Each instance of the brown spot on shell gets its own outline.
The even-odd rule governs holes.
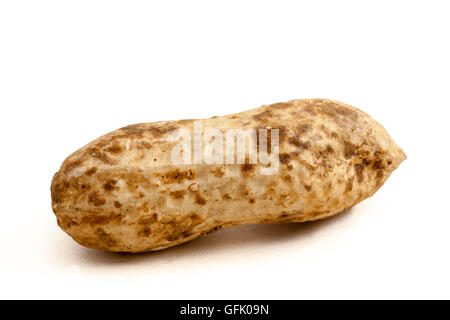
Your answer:
[[[383,169],[385,168],[384,161],[380,160],[378,160],[374,162],[373,165],[374,169]]]
[[[303,123],[305,124],[301,124],[297,129],[297,133],[300,135],[303,135],[311,130],[311,128],[312,128],[310,124],[306,123]]]
[[[266,120],[266,119],[271,117],[273,114],[271,110],[268,109],[264,111],[257,114],[253,116],[253,119],[256,121],[262,121]]]
[[[114,203],[114,207],[118,208],[118,209],[122,207],[122,205],[119,201],[115,201]]]
[[[150,227],[144,227],[139,230],[138,235],[140,237],[147,237],[151,235],[151,231]]]
[[[91,168],[86,171],[86,175],[90,176],[96,173],[97,172],[97,168],[95,167],[93,167]]]
[[[215,176],[220,177],[224,176],[226,172],[226,168],[224,167],[221,167],[217,168],[211,169],[211,171]]]
[[[207,201],[205,199],[202,195],[198,194],[196,194],[195,201],[196,203],[201,205],[205,205]]]
[[[196,226],[200,224],[204,221],[203,218],[198,215],[194,213],[192,213],[189,217],[191,221],[191,227],[192,227]]]
[[[293,145],[301,150],[306,150],[310,148],[311,144],[310,140],[305,142],[295,137],[290,137],[288,141],[291,145]]]
[[[204,220],[202,217],[195,213],[191,213],[188,217],[181,217],[174,220],[167,221],[162,223],[166,226],[166,235],[167,233],[166,239],[169,241],[175,241],[181,238],[185,238],[190,236],[194,234],[193,230],[197,225],[201,224]]]
[[[140,138],[142,137],[144,132],[146,131],[145,128],[145,124],[143,123],[139,123],[141,124],[135,124],[126,126],[126,127],[121,128],[119,129],[125,133],[124,137],[131,138],[133,137]]]
[[[63,172],[66,174],[73,170],[74,169],[81,166],[84,163],[79,159],[76,160],[67,162],[64,166],[64,168]]]
[[[311,105],[307,105],[304,109],[304,111],[308,113],[313,116],[316,116],[317,114],[313,106]]]
[[[316,100],[311,104],[304,109],[311,114],[320,114],[324,115],[328,117],[334,121],[339,124],[344,120],[350,120],[355,121],[358,117],[358,113],[352,109],[347,107],[342,106],[330,101],[323,100],[323,101]]]
[[[184,190],[176,190],[178,191],[174,191],[170,193],[170,196],[175,199],[183,199],[186,193],[186,191]]]
[[[248,189],[248,186],[244,183],[243,183],[239,185],[239,189],[238,189],[241,196],[245,198],[248,196],[249,196],[250,192]]]
[[[97,145],[90,148],[85,152],[87,153],[83,155],[83,158],[88,158],[89,156],[99,160],[100,161],[106,164],[111,165],[117,164],[118,161],[111,157],[101,150],[101,146]]]
[[[117,181],[113,179],[111,180],[110,180],[103,186],[105,190],[110,192],[116,190],[120,189],[120,188],[115,186],[117,182]]]
[[[153,137],[158,138],[162,136],[170,133],[176,130],[177,128],[175,125],[167,123],[165,124],[157,123],[159,124],[149,124],[141,123],[127,126],[120,129],[122,131],[126,134],[124,137],[133,138],[142,138],[145,133],[149,133],[153,135]]]
[[[382,182],[383,176],[384,178],[384,174],[383,170],[378,170],[376,176],[377,183],[379,186]]]
[[[280,162],[283,164],[288,164],[290,162],[291,158],[290,154],[286,153],[284,153],[279,155]]]
[[[358,149],[357,146],[348,141],[344,141],[344,156],[347,160],[348,159],[357,154]]]
[[[207,235],[212,233],[218,231],[224,227],[221,225],[217,226],[216,226],[206,231],[204,231],[200,234],[203,235]]]
[[[363,182],[364,178],[363,169],[364,171],[364,165],[362,164],[355,164],[354,167],[357,178],[358,183],[359,183]]]
[[[192,123],[194,120],[195,119],[184,119],[176,121],[179,123],[177,124],[186,125]]]
[[[354,177],[350,178],[347,182],[345,190],[345,193],[352,191],[353,187],[353,178]]]
[[[123,151],[120,145],[118,144],[113,144],[113,145],[107,148],[106,147],[106,151],[111,153],[114,154],[119,154]]]
[[[193,180],[195,177],[196,173],[195,171],[191,169],[184,171],[180,171],[179,169],[175,169],[175,170],[168,171],[161,175],[160,174],[156,174],[156,175],[160,175],[162,179],[164,183],[169,184],[182,182],[184,179]]]
[[[181,236],[181,234],[177,234],[175,235],[168,235],[166,238],[167,241],[171,241],[170,242],[179,240]]]
[[[279,131],[279,144],[282,145],[286,141],[288,134],[288,130],[285,126],[279,125],[274,125],[272,129],[278,129]]]
[[[140,217],[138,221],[137,220],[137,224],[142,225],[148,225],[152,224],[156,222],[158,218],[158,215],[155,213],[154,213],[150,215],[147,215]]]
[[[101,196],[98,192],[92,192],[88,197],[88,203],[89,203],[95,206],[103,206],[106,202],[105,198]]]
[[[308,170],[313,171],[317,170],[318,168],[319,167],[315,165],[310,163],[309,162],[305,160],[300,158],[300,159],[297,160],[300,162],[301,166],[302,165],[308,169]]]
[[[151,127],[149,128],[149,132],[156,138],[158,138],[162,136],[170,133],[176,130],[178,128],[172,125],[161,125],[163,126],[159,126]]]
[[[250,164],[246,163],[246,164],[241,165],[241,172],[245,174],[254,171],[255,166],[254,164]]]
[[[270,105],[271,108],[276,109],[285,109],[293,106],[294,105],[290,102],[281,102],[279,103],[275,103]]]
[[[101,243],[101,245],[107,247],[105,248],[109,248],[117,245],[117,241],[113,238],[113,236],[101,228],[97,228],[96,230],[96,234],[98,237]]]
[[[140,212],[148,213],[150,210],[148,202],[144,202],[143,204],[137,207],[136,208],[137,211],[142,211]]]
[[[142,150],[147,149],[147,150],[152,148],[152,144],[148,141],[147,140],[143,140],[139,143],[141,144],[136,145],[136,148],[140,150]],[[144,155],[141,155],[141,158],[144,158]]]
[[[57,217],[57,223],[61,228],[65,229],[69,229],[73,226],[77,226],[78,224],[78,223],[71,219],[67,217],[61,216],[63,217]]]

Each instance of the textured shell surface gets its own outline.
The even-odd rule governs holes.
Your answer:
[[[215,128],[222,132],[232,128],[245,130],[268,128],[279,129],[279,170],[271,175],[263,175],[260,171],[262,164],[174,164],[171,159],[171,151],[177,143],[167,138],[178,129],[194,131],[194,120],[165,121],[130,125],[107,134],[91,142],[68,157],[54,176],[51,186],[52,206],[59,226],[77,242],[87,247],[120,252],[142,252],[162,249],[182,243],[229,226],[258,223],[304,222],[325,218],[342,212],[375,193],[406,157],[404,153],[382,126],[362,111],[337,101],[322,99],[305,99],[273,104],[240,113],[201,120],[203,128]]]

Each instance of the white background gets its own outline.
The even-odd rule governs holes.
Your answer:
[[[450,229],[448,120],[450,79],[449,8],[446,1],[98,1],[1,1],[0,6],[0,78],[1,142],[0,298],[236,298],[450,298],[449,251]],[[337,99],[362,109],[381,122],[409,157],[376,194],[342,215],[316,223],[235,227],[162,252],[135,255],[115,254],[82,248],[58,228],[50,204],[50,181],[65,157],[97,136],[132,123],[223,115],[289,99],[316,97]]]

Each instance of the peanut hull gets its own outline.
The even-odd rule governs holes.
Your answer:
[[[142,252],[163,249],[191,240],[226,227],[245,224],[295,222],[311,221],[336,215],[375,193],[407,156],[390,137],[384,128],[364,112],[340,102],[323,99],[308,99],[272,104],[241,113],[201,120],[203,127],[217,128],[222,132],[233,128],[245,130],[267,128],[279,129],[279,170],[270,176],[261,173],[262,164],[173,164],[170,152],[177,143],[167,138],[177,129],[194,130],[194,120],[169,121],[129,125],[98,138],[68,157],[54,176],[51,184],[52,208],[57,218],[58,225],[78,243],[87,247],[119,252]]]

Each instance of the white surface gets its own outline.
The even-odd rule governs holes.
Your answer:
[[[89,1],[1,1],[0,6],[0,42],[1,178],[1,225],[0,298],[408,298],[450,298],[449,257],[449,150],[448,135],[450,54],[448,7],[447,1],[309,1],[304,3],[280,1],[154,1]],[[50,181],[65,157],[97,136],[128,124],[161,120],[206,117],[241,111],[262,105],[291,99],[313,97],[337,99],[363,109],[386,127],[390,134],[407,153],[408,158],[377,193],[345,214],[318,223],[236,227],[162,252],[138,255],[110,254],[80,247],[58,228],[50,206]]]

